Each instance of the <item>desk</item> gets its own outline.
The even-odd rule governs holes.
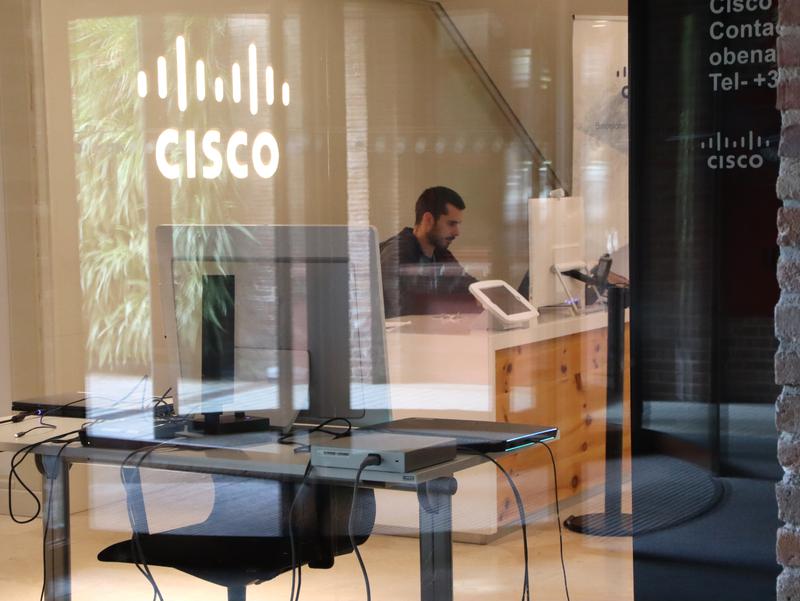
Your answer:
[[[450,601],[453,597],[452,572],[452,498],[457,486],[454,474],[482,462],[480,457],[460,454],[454,460],[407,474],[365,471],[362,476],[363,486],[416,492],[419,505],[421,600],[426,601]],[[85,448],[76,443],[60,452],[61,444],[48,444],[35,449],[43,477],[42,508],[49,508],[49,524],[45,539],[45,600],[50,601],[67,601],[71,598],[69,498],[69,466],[74,463],[96,463],[119,465],[130,451],[90,448]],[[264,432],[222,439],[220,448],[155,451],[146,458],[141,466],[170,470],[224,474],[256,478],[302,478],[309,456],[294,453],[292,447],[264,440]],[[32,432],[22,440],[12,435],[19,429],[17,424],[0,424],[0,450],[13,452],[36,442],[80,428],[84,420],[72,418],[55,418],[46,420],[56,425],[57,429]],[[355,471],[335,468],[315,468],[311,476],[322,482],[347,485],[353,483]],[[320,441],[328,437],[324,434],[316,433]]]
[[[604,483],[606,384],[607,313],[595,312],[574,316],[565,312],[551,312],[531,321],[527,328],[504,331],[487,331],[486,315],[464,315],[457,319],[444,319],[439,316],[410,316],[393,319],[387,337],[393,416],[397,419],[405,417],[445,417],[461,419],[555,425],[559,429],[560,439],[552,444],[558,467],[559,498],[565,500],[590,494]],[[503,477],[485,463],[459,477],[460,490],[470,492],[454,499],[454,530],[457,541],[486,543],[505,534],[515,525],[517,512],[511,492]],[[540,448],[502,458],[504,467],[513,471],[529,513],[546,510],[554,500],[549,457]],[[378,511],[379,531],[406,533],[414,530],[417,517],[411,513]],[[381,492],[382,499],[395,493]]]

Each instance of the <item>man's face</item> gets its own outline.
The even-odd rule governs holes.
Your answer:
[[[446,213],[440,215],[427,235],[429,241],[435,248],[443,250],[447,249],[452,242],[460,235],[460,227],[463,217],[463,211],[449,204],[446,207]]]

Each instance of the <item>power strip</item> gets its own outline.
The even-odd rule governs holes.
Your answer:
[[[368,455],[378,455],[382,459],[380,464],[367,467],[365,471],[377,471],[399,473],[407,473],[454,459],[456,455],[456,439],[435,437],[357,431],[349,436],[311,445],[311,464],[316,467],[358,469]]]

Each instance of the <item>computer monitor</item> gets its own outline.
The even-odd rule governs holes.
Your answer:
[[[584,293],[584,284],[577,280],[566,277],[559,277],[558,271],[565,271],[575,269],[586,271],[584,232],[584,206],[583,199],[579,197],[552,197],[550,198],[532,198],[529,202],[529,235],[530,253],[529,292],[532,305],[541,311],[557,306],[569,310],[575,309],[575,300],[583,305]]]
[[[228,412],[270,412],[271,417],[300,414],[298,420],[313,423],[336,417],[346,418],[359,425],[391,419],[385,349],[383,304],[376,232],[371,227],[258,225],[169,225],[156,228],[164,325],[177,414]]]

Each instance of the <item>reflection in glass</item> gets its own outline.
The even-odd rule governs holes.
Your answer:
[[[413,2],[288,0],[273,3],[262,13],[199,14],[182,16],[114,17],[83,16],[80,1],[72,7],[68,22],[77,190],[82,216],[80,255],[90,369],[146,369],[151,353],[150,323],[150,233],[158,223],[343,223],[374,224],[383,240],[408,223],[415,198],[424,187],[445,183],[462,192],[470,208],[459,248],[475,275],[519,282],[528,266],[527,199],[557,185],[548,168],[439,5]],[[60,68],[59,58],[48,56],[46,68]],[[341,30],[342,47],[321,40],[338,39]]]

